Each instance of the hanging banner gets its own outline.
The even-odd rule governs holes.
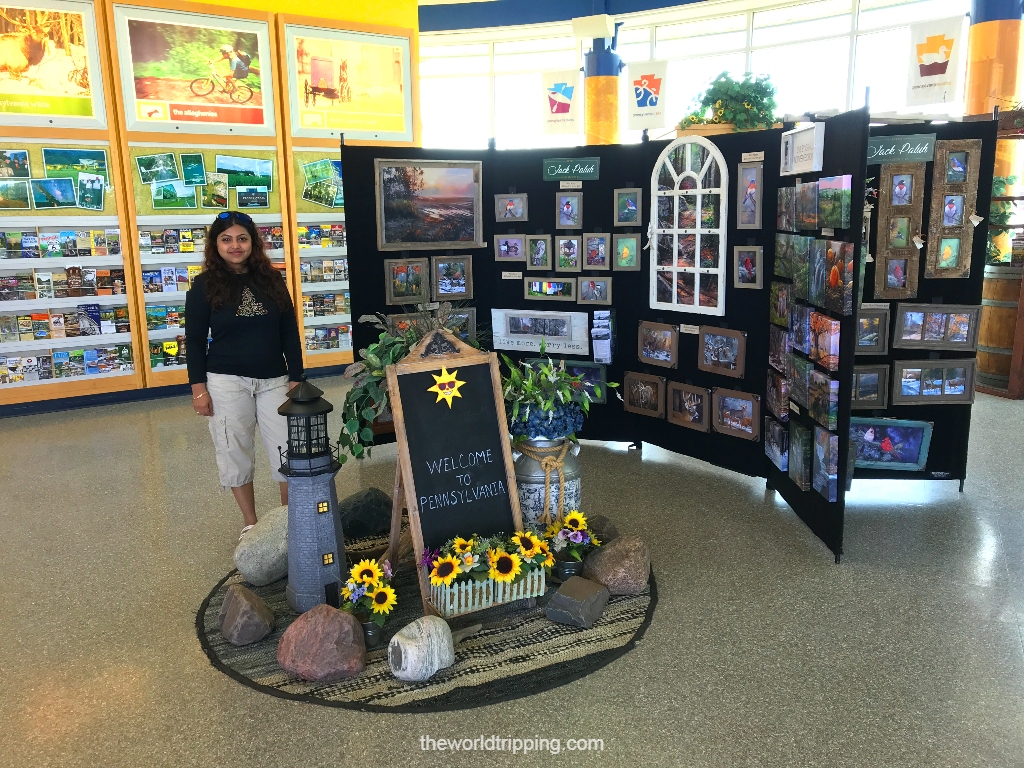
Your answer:
[[[577,69],[542,74],[545,104],[544,113],[544,134],[573,134],[580,133],[582,129],[581,107],[579,103],[582,99],[582,89],[579,85],[580,73]]]
[[[963,32],[964,16],[949,18],[910,25],[911,42],[910,49],[910,77],[908,81],[907,106],[954,102],[957,98],[961,51],[966,45],[966,38]]]
[[[632,96],[629,101],[628,122],[628,130],[636,130],[665,127],[665,106],[664,91],[667,69],[667,61],[649,61],[629,65],[627,71],[627,82],[632,86]]]

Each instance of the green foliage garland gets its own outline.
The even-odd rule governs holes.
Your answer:
[[[733,123],[737,130],[769,128],[775,123],[774,111],[776,106],[774,98],[776,92],[767,75],[755,77],[748,72],[741,82],[733,78],[725,71],[709,83],[692,112],[678,124],[680,129],[699,124],[714,124]]]

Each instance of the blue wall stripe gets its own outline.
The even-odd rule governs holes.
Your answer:
[[[434,32],[567,21],[576,17],[607,13],[613,15],[675,7],[690,3],[661,0],[563,0],[557,3],[543,2],[536,0],[497,0],[491,2],[462,3],[447,5],[420,6],[419,11],[420,32]],[[696,3],[702,0],[689,0]]]

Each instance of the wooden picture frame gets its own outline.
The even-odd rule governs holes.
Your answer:
[[[913,240],[922,233],[925,169],[925,163],[903,163],[881,165],[878,201],[878,228],[876,248],[874,299],[911,299],[917,296],[921,255]]]
[[[642,239],[642,233],[628,233],[624,234],[614,233],[613,238],[612,271],[641,271],[640,250]]]
[[[739,230],[758,230],[762,228],[763,162],[738,163],[737,170],[736,227]],[[752,202],[752,206],[747,205],[748,201]]]
[[[582,269],[593,271],[611,271],[614,255],[612,247],[612,235],[608,233],[585,233],[583,237],[582,250]],[[602,260],[600,251],[603,245],[604,255]],[[596,248],[596,252],[591,251]]]
[[[743,331],[720,328],[715,326],[700,326],[698,337],[698,354],[697,365],[700,370],[735,378],[744,378],[747,334]]]
[[[622,388],[624,411],[661,419],[665,419],[666,385],[666,378],[635,372],[624,372]]]
[[[612,276],[580,276],[578,280],[579,295],[578,304],[599,305],[612,305]],[[588,295],[593,295],[589,299]]]
[[[520,234],[508,234],[506,235],[494,235],[494,245],[495,261],[498,263],[506,263],[527,262],[527,236]],[[514,255],[501,255],[504,253],[512,253],[514,248]]]
[[[551,301],[577,302],[578,288],[577,278],[567,278],[547,279],[527,277],[523,279],[524,289],[524,299],[532,300]],[[550,293],[546,291],[553,289],[559,293]],[[563,288],[554,288],[557,284],[562,284]],[[570,293],[563,293],[567,288]],[[538,288],[537,285],[550,287],[544,287]]]
[[[884,409],[888,407],[889,397],[889,364],[883,365],[864,365],[854,366],[852,409]]]
[[[583,248],[584,238],[579,235],[554,235],[554,249],[552,256],[554,263],[554,271],[561,273],[578,273],[582,271],[584,257]],[[574,252],[574,263],[570,263],[569,258]],[[563,249],[566,253],[563,259]]]
[[[414,346],[407,357],[397,364],[386,366],[386,375],[399,453],[395,482],[388,553],[389,562],[397,563],[402,526],[403,507],[407,510],[418,578],[424,609],[427,614],[438,615],[437,608],[429,601],[430,585],[427,566],[420,565],[425,547],[424,534],[420,512],[421,498],[417,493],[416,478],[410,445],[410,432],[406,419],[407,404],[403,403],[402,377],[447,370],[454,373],[483,365],[488,367],[496,417],[494,421],[504,470],[498,474],[505,480],[513,530],[522,530],[523,522],[516,485],[507,421],[504,417],[504,401],[496,353],[480,352],[448,332],[439,330],[431,333]],[[445,410],[456,418],[459,412],[441,402],[442,394],[437,395],[437,413],[446,416]],[[503,531],[490,530],[482,533],[490,535]],[[431,546],[438,547],[439,541],[430,541]],[[482,470],[479,466],[475,474],[480,475]],[[454,396],[449,402],[459,402]]]
[[[552,270],[552,235],[526,235],[525,239],[526,251],[526,271],[543,271],[548,272]],[[539,249],[543,245],[543,254],[545,258],[541,259]]]
[[[866,303],[861,305],[857,314],[855,355],[884,355],[888,353],[889,343],[890,307],[889,303]]]
[[[613,191],[613,226],[620,227],[635,227],[640,228],[642,224],[642,188],[618,188]],[[631,201],[635,207],[629,207]]]
[[[376,206],[377,250],[382,251],[462,249],[485,247],[483,236],[481,181],[482,161],[460,161],[375,158],[374,163],[374,177]],[[394,182],[385,183],[383,179],[388,169],[414,168],[424,172],[432,169],[459,170],[467,171],[466,178],[467,183],[472,183],[472,197],[464,199],[471,202],[472,231],[470,239],[450,240],[423,240],[411,241],[401,239],[400,235],[390,236],[387,231],[386,202],[382,193]],[[425,201],[408,200],[402,199],[408,206],[425,205]],[[448,226],[452,223],[449,216]]]
[[[893,348],[967,351],[976,351],[981,319],[981,306],[974,305],[918,304],[898,304],[892,344]]]
[[[741,289],[763,289],[763,246],[734,246],[734,288]],[[753,269],[753,275],[750,274],[750,268],[745,264],[749,259]]]
[[[670,423],[703,432],[710,432],[711,393],[708,389],[678,382],[670,381],[668,385],[667,398],[667,419]]]
[[[559,190],[555,196],[555,229],[583,230],[583,191],[571,191]]]
[[[466,319],[465,323],[466,327],[466,337],[462,340],[468,343],[476,340],[477,332],[477,311],[475,307],[452,308],[451,316],[454,317],[466,315]],[[461,334],[458,328],[461,328],[461,323],[460,326],[451,332],[457,336]]]
[[[472,255],[467,254],[447,256],[436,255],[431,258],[431,279],[434,302],[471,300],[474,294],[473,287],[473,278]],[[453,272],[450,268],[445,270],[447,265],[461,265],[461,269],[457,269]]]
[[[510,222],[523,222],[528,221],[528,193],[509,193],[504,195],[494,194],[495,223]]]
[[[955,359],[897,360],[893,362],[893,380],[891,402],[894,405],[969,404],[974,402],[975,392],[976,358]]]
[[[925,277],[929,279],[968,278],[970,275],[975,228],[968,217],[976,211],[982,147],[981,139],[936,141],[932,175],[932,197],[926,253]],[[950,164],[955,162],[959,168],[966,165],[963,171],[954,171]],[[956,264],[948,264],[955,249]],[[948,206],[953,203],[952,216]]]
[[[411,259],[384,259],[386,298],[386,303],[391,305],[430,303],[430,260],[426,258],[413,258]],[[405,282],[408,283],[409,269],[418,268],[419,288],[415,293],[396,292],[400,282],[399,278],[400,272],[395,270],[407,269]]]
[[[748,440],[757,441],[760,436],[761,415],[760,410],[760,396],[750,393],[723,388],[713,388],[712,393],[712,405],[711,422],[715,431]],[[736,400],[744,404],[738,412],[733,404]],[[749,428],[745,425],[749,418]]]
[[[677,326],[652,322],[642,321],[638,327],[638,358],[640,362],[660,367],[673,368],[678,368],[678,349],[679,335]],[[645,349],[650,352],[645,355]]]

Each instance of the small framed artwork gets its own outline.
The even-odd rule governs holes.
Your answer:
[[[763,246],[734,246],[734,288],[762,289],[763,285]]]
[[[430,301],[429,294],[429,276],[430,264],[428,258],[417,258],[413,259],[388,259],[384,260],[386,287],[386,303],[393,305],[426,303]]]
[[[536,280],[529,278],[524,278],[524,298],[538,300],[561,301],[575,302],[577,298],[577,278],[562,278],[555,280]]]
[[[599,363],[551,358],[533,358],[522,361],[526,364],[532,365],[534,369],[539,371],[541,365],[551,365],[557,368],[562,367],[570,376],[582,376],[581,382],[584,390],[589,394],[591,403],[602,404],[607,403],[607,379],[606,366]],[[582,395],[573,395],[573,401],[578,402],[582,399]]]
[[[794,187],[779,187],[777,191],[777,222],[776,229],[788,232],[793,232],[797,231],[796,222],[796,200]]]
[[[666,386],[666,378],[633,372],[625,372],[623,378],[623,405],[625,411],[657,418],[665,418]]]
[[[783,327],[788,327],[789,321],[789,313],[791,284],[773,281],[770,285],[769,314],[770,322]]]
[[[504,195],[494,195],[495,215],[495,221],[499,223],[504,222],[523,222],[528,221],[528,195],[524,193],[511,193]]]
[[[888,389],[889,365],[854,366],[853,398],[851,407],[855,409],[885,409],[888,405]]]
[[[818,312],[812,312],[810,316],[810,340],[811,344],[809,356],[812,361],[816,362],[830,371],[838,371],[839,363],[840,337],[840,322]]]
[[[893,348],[910,348],[973,351],[977,349],[981,306],[930,304],[919,305],[911,304],[900,304],[897,310],[893,342]]]
[[[638,251],[639,251],[640,236],[633,234],[614,234],[613,239],[613,247],[614,253],[612,265],[615,271],[640,271],[641,267]]]
[[[788,472],[789,432],[787,426],[767,415],[764,418],[765,453],[779,471]]]
[[[762,183],[763,163],[740,163],[737,170],[737,229],[761,229],[762,209]]]
[[[788,366],[787,375],[789,399],[805,408],[809,408],[809,389],[810,375],[814,368],[814,363],[799,355],[790,354],[787,360]]]
[[[556,229],[582,229],[583,192],[571,192],[561,191],[556,194]]]
[[[667,404],[667,419],[671,423],[706,433],[710,430],[710,390],[677,382],[671,381],[668,383]]]
[[[449,321],[446,325],[450,330],[464,341],[470,342],[476,339],[476,307],[464,307],[457,309],[453,309],[449,317]]]
[[[967,278],[970,274],[975,228],[970,224],[969,217],[976,209],[981,143],[980,139],[935,141],[933,185],[926,256],[925,278]]]
[[[923,471],[927,463],[933,428],[932,422],[881,418],[852,417],[850,421],[850,437],[856,448],[855,467],[913,471]]]
[[[788,473],[790,478],[802,492],[811,490],[811,460],[813,433],[798,420],[792,419],[789,424],[789,466]]]
[[[769,325],[769,353],[768,362],[771,367],[781,372],[785,373],[787,369],[787,357],[790,353],[792,349],[792,334],[789,332],[775,325]]]
[[[740,391],[716,387],[712,392],[712,424],[716,432],[727,434],[749,440],[758,440],[760,433],[760,396]]]
[[[495,260],[499,262],[523,262],[527,261],[527,255],[526,236],[522,235],[495,235],[494,240]]]
[[[818,189],[817,182],[808,182],[796,184],[796,209],[797,227],[802,230],[812,230],[818,228]]]
[[[614,226],[640,226],[641,220],[642,188],[621,188],[614,190],[614,216],[613,220]]]
[[[842,176],[823,177],[818,180],[818,223],[820,227],[843,229],[848,229],[851,225],[852,193],[852,176],[847,174]]]
[[[583,238],[578,236],[569,236],[555,235],[555,272],[581,272],[583,259]]]
[[[767,373],[766,394],[765,404],[768,411],[783,422],[787,422],[789,418],[789,399],[787,377],[770,368]]]
[[[976,359],[923,360],[894,360],[893,369],[894,384],[891,401],[893,405],[966,404],[974,402],[974,384],[976,368]]]
[[[817,425],[814,429],[814,439],[812,455],[812,487],[829,502],[836,502],[838,498],[838,469],[839,439],[837,435]]]
[[[584,235],[583,243],[584,247],[584,256],[583,269],[592,270],[611,270],[611,235],[606,233],[589,233]]]
[[[612,277],[604,277],[584,276],[578,278],[579,288],[578,304],[608,305],[612,304]]]
[[[867,303],[861,305],[857,319],[857,338],[855,355],[885,355],[888,351],[888,334],[890,315],[890,307],[888,303]]]
[[[873,294],[875,299],[909,299],[917,296],[921,253],[914,243],[914,238],[922,233],[925,168],[924,163],[882,164],[879,182],[877,252],[875,256],[875,281]]]
[[[808,385],[808,412],[812,419],[828,429],[833,430],[837,429],[838,416],[839,381],[833,379],[827,374],[812,368],[809,374]]]
[[[701,326],[699,330],[698,357],[698,369],[735,378],[744,378],[745,372],[746,332],[720,328],[712,326]]]
[[[672,368],[678,368],[678,330],[676,326],[650,322],[640,322],[638,330],[638,357],[641,362],[661,367]]]
[[[455,256],[432,256],[432,277],[434,301],[468,300],[473,298],[472,255],[459,255]]]
[[[531,271],[552,271],[552,241],[550,235],[526,235],[525,239],[526,253],[526,270]]]

